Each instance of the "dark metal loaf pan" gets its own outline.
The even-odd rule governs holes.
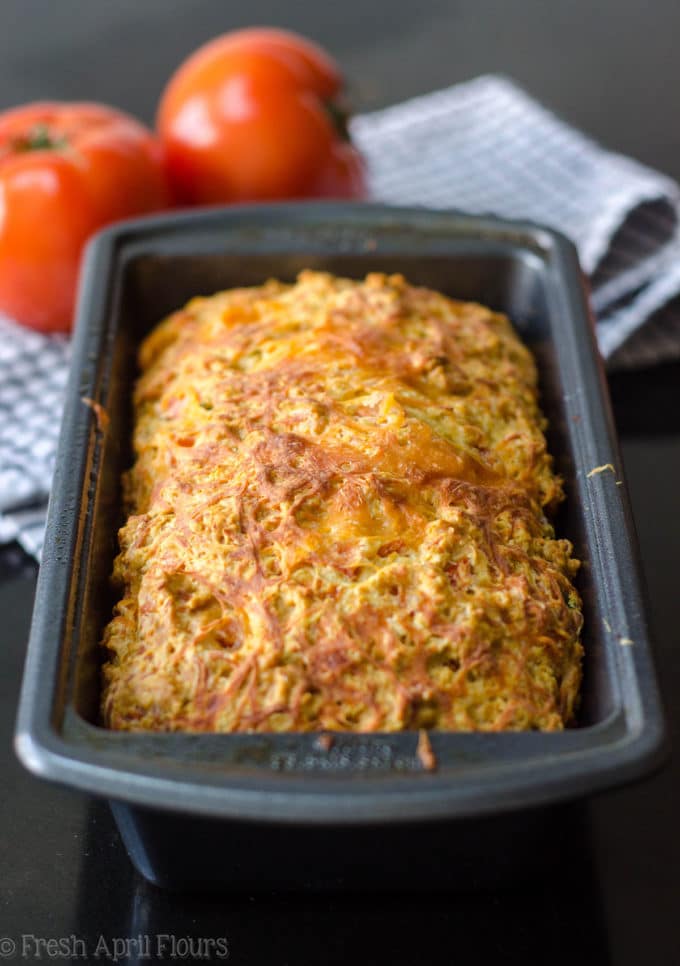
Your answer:
[[[663,744],[663,724],[643,610],[632,524],[606,390],[575,250],[562,236],[540,227],[442,212],[345,204],[251,206],[166,216],[124,224],[100,234],[88,251],[81,291],[71,373],[18,720],[17,747],[20,758],[35,773],[110,799],[132,857],[148,878],[174,885],[251,882],[258,841],[260,866],[273,867],[279,883],[296,879],[285,850],[310,848],[319,856],[325,826],[344,853],[407,841],[414,822],[426,823],[442,843],[441,827],[460,829],[493,817],[576,798],[641,776],[659,761]],[[306,266],[359,278],[372,269],[404,273],[409,280],[507,311],[539,362],[543,406],[550,420],[549,444],[566,482],[567,500],[556,523],[559,535],[570,537],[583,564],[578,583],[585,602],[585,675],[579,725],[563,733],[432,734],[438,770],[426,772],[416,754],[417,734],[341,734],[326,751],[313,734],[257,735],[130,734],[107,731],[98,724],[100,637],[113,603],[109,579],[121,517],[120,474],[130,463],[131,399],[137,344],[160,318],[196,294],[261,282],[269,276],[291,279]],[[102,404],[111,421],[104,427],[83,396]],[[590,470],[608,464],[615,469],[591,475]]]

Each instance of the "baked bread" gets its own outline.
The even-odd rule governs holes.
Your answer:
[[[569,541],[556,539],[548,517],[564,496],[546,449],[534,361],[505,316],[407,283],[401,275],[370,274],[361,282],[305,270],[293,285],[276,282],[195,299],[160,324],[142,345],[135,398],[134,465],[124,481],[129,518],[122,529],[114,574],[122,595],[102,641],[107,649],[102,706],[104,723],[114,729],[169,731],[390,731],[425,728],[452,730],[560,729],[573,722],[581,675],[581,603],[571,580],[578,567]]]

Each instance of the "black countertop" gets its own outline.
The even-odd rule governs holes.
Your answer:
[[[0,551],[0,829],[0,958],[16,963],[36,958],[38,938],[65,940],[55,959],[85,962],[170,960],[190,951],[179,940],[194,937],[193,961],[219,960],[228,946],[229,962],[241,964],[365,963],[422,964],[438,962],[523,963],[669,964],[680,960],[680,835],[680,766],[675,758],[653,778],[570,809],[564,863],[548,870],[544,879],[517,888],[480,892],[347,896],[242,895],[212,898],[165,895],[140,879],[129,864],[106,805],[44,784],[27,775],[14,758],[11,740],[37,568],[15,546]],[[149,119],[165,76],[188,51],[214,33],[248,23],[276,23],[304,31],[336,51],[354,80],[360,106],[376,106],[487,71],[506,71],[574,123],[606,143],[680,177],[680,60],[675,49],[680,30],[680,6],[673,0],[657,0],[653,8],[634,2],[547,4],[542,0],[480,0],[320,4],[203,0],[118,0],[114,5],[71,0],[5,0],[0,8],[0,107],[37,97],[86,97],[115,103]],[[680,728],[680,650],[676,642],[680,532],[680,365],[670,364],[647,371],[613,375],[610,383],[648,587],[658,666],[672,740]]]

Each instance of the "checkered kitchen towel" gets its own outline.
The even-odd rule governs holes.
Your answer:
[[[553,116],[509,81],[501,77],[487,76],[386,109],[357,117],[352,123],[352,136],[369,161],[371,191],[376,200],[489,213],[546,223],[568,234],[578,246],[582,263],[591,278],[601,352],[612,366],[646,365],[680,355],[680,189],[674,181],[629,159],[604,150]],[[17,539],[29,553],[39,558],[69,353],[68,340],[39,336],[0,319],[0,543]]]

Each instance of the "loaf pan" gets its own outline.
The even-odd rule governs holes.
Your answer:
[[[254,868],[274,867],[277,884],[293,883],[300,848],[320,854],[324,828],[333,834],[337,862],[373,843],[384,855],[413,837],[414,822],[439,842],[464,841],[461,829],[474,826],[490,842],[488,818],[537,810],[637,778],[654,767],[662,756],[664,729],[644,614],[633,528],[604,378],[575,249],[563,236],[542,227],[454,213],[364,205],[326,203],[237,207],[126,222],[99,235],[88,249],[81,288],[71,370],[15,739],[21,761],[39,775],[110,799],[131,856],[146,877],[166,885],[251,884]],[[98,719],[101,653],[98,643],[114,602],[109,582],[121,513],[120,475],[131,464],[131,399],[137,346],[157,321],[195,295],[261,282],[270,276],[290,281],[304,267],[360,278],[370,271],[402,272],[409,280],[507,312],[539,363],[542,405],[550,421],[549,443],[568,496],[555,524],[559,535],[569,537],[583,563],[578,580],[585,611],[583,696],[577,726],[561,733],[431,733],[437,770],[428,772],[416,754],[417,733],[336,734],[330,748],[314,734],[128,734],[104,730]]]

